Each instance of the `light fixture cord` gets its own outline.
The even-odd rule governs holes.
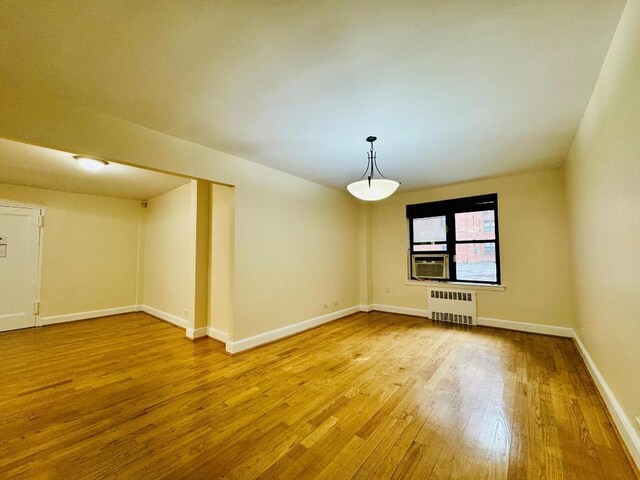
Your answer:
[[[370,150],[367,154],[368,162],[365,171],[359,180],[363,180],[370,171],[370,175],[366,178],[368,179],[369,189],[371,186],[371,181],[374,175],[374,168],[381,177],[386,179],[386,177],[382,174],[377,165],[377,154],[374,150],[374,141],[370,141],[371,146]]]
[[[373,165],[372,158],[373,146],[373,142],[371,142],[371,153],[367,152],[367,157],[368,161],[367,166],[362,176],[361,176],[359,180],[360,180],[364,179],[370,169],[371,171],[371,176],[373,173]],[[371,177],[370,175],[368,178],[369,182],[369,186],[370,185]]]
[[[370,163],[370,175],[368,178],[368,183],[370,189],[371,187],[371,181],[373,177],[374,173],[375,156],[374,147],[373,145],[374,141],[371,141],[370,144],[371,144],[370,151],[368,155],[368,166]]]
[[[377,165],[377,157],[376,152],[373,152],[373,142],[371,142],[371,149],[373,156],[373,165],[375,168],[375,169],[381,177],[386,179],[386,177],[382,174]],[[372,168],[372,177],[373,175],[373,166]]]

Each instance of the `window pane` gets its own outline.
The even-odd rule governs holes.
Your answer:
[[[440,251],[446,251],[446,244],[436,244],[432,245],[414,245],[413,247],[413,251],[419,252]]]
[[[429,242],[446,241],[446,220],[445,216],[439,216],[435,217],[430,217],[413,219],[413,242]]]
[[[456,240],[495,240],[495,219],[493,210],[482,211],[459,213],[455,213]]]
[[[488,243],[464,244],[456,244],[456,275],[458,280],[474,281],[481,282],[497,282],[497,276],[496,263],[495,242],[486,242]]]

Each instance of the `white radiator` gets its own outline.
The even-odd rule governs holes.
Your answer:
[[[456,289],[438,288],[428,288],[428,318],[434,320],[460,324],[477,325],[476,292]]]

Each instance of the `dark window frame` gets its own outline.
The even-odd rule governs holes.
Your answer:
[[[497,193],[417,204],[406,205],[406,214],[409,225],[409,257],[415,254],[449,254],[449,279],[431,279],[437,281],[477,284],[500,285],[501,281],[500,249]],[[455,261],[456,245],[465,244],[485,244],[488,243],[495,243],[496,278],[495,282],[479,280],[467,280],[457,279]],[[457,240],[455,228],[455,214],[472,212],[487,211],[494,211],[495,235],[495,240]],[[413,242],[413,219],[435,217],[444,215],[447,229],[445,242]],[[446,245],[446,251],[417,251],[413,248],[418,245],[432,245]],[[409,278],[415,280],[412,269],[412,262],[409,260]]]

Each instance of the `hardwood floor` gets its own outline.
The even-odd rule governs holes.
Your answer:
[[[131,314],[15,332],[0,334],[0,478],[125,478],[130,479],[295,478],[538,479],[630,479],[635,478],[592,383],[570,340],[483,328],[444,325],[417,318],[375,312],[357,314],[279,342],[232,357],[225,354],[221,343],[204,338],[193,343],[183,337],[185,332],[142,313]]]

